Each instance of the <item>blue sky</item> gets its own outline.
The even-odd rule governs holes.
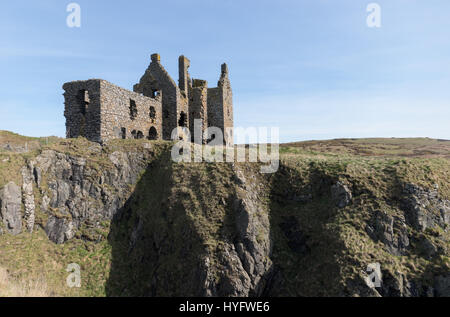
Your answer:
[[[0,15],[0,129],[32,136],[65,135],[62,88],[63,82],[93,78],[102,78],[129,89],[137,82],[150,62],[150,53],[160,52],[163,64],[174,79],[178,80],[177,59],[182,53],[191,59],[191,76],[208,80],[210,87],[215,86],[219,76],[221,62],[228,62],[233,89],[235,125],[243,127],[279,126],[281,142],[348,137],[429,137],[450,139],[450,0],[376,0],[381,7],[382,28],[368,28],[366,22],[368,4],[375,1],[349,0],[204,0],[128,1],[77,0],[81,7],[82,28],[68,28],[66,24],[66,6],[72,1],[52,0],[28,1],[17,0],[1,4]]]

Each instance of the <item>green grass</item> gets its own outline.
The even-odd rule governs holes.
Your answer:
[[[236,239],[234,204],[240,190],[231,163],[173,163],[170,158],[171,141],[115,140],[101,147],[82,138],[68,140],[62,139],[47,143],[37,138],[39,146],[27,153],[0,152],[0,189],[8,180],[21,184],[20,167],[46,149],[86,158],[88,166],[97,173],[112,167],[112,163],[107,156],[116,151],[136,152],[151,151],[147,170],[143,171],[138,183],[130,188],[130,196],[118,223],[103,222],[101,228],[92,228],[85,223],[77,233],[76,238],[63,245],[56,245],[49,241],[39,226],[32,235],[24,233],[16,237],[8,235],[0,236],[0,267],[7,268],[16,279],[34,279],[42,274],[55,296],[158,295],[174,295],[193,294],[201,257],[209,257],[212,272],[219,283],[222,267],[217,255],[227,243]],[[439,229],[411,233],[413,249],[406,256],[392,256],[380,242],[375,242],[367,235],[365,227],[376,212],[382,211],[397,217],[403,216],[397,201],[404,183],[413,183],[425,188],[433,188],[438,184],[440,196],[450,200],[450,142],[430,139],[362,139],[300,142],[280,146],[281,162],[278,173],[267,175],[259,174],[259,164],[245,163],[239,164],[249,182],[260,186],[258,201],[269,216],[273,253],[270,260],[284,273],[284,294],[310,296],[340,294],[348,281],[357,279],[368,263],[380,262],[386,274],[394,275],[401,272],[426,281],[432,272],[449,270],[449,232]],[[329,187],[338,180],[348,185],[354,193],[353,205],[338,210],[330,199]],[[282,225],[295,220],[297,227],[293,228],[306,237],[308,252],[299,253],[292,249],[290,241]],[[66,266],[71,263],[78,263],[82,270],[82,289],[71,289],[66,286]],[[447,250],[441,255],[430,260],[421,255],[419,240],[426,238]],[[36,140],[1,131],[0,135],[12,145]],[[130,242],[139,222],[143,229],[131,253]],[[43,226],[48,216],[37,208],[37,223]],[[258,230],[255,237],[260,243],[264,238],[264,231]],[[291,199],[309,195],[310,199],[301,202]],[[35,189],[36,200],[40,199],[40,193]],[[48,180],[43,176],[44,186]]]
[[[74,239],[63,245],[57,245],[49,241],[45,233],[39,228],[35,233],[31,235],[26,233],[16,236],[4,235],[0,236],[0,266],[8,269],[10,273],[15,279],[22,280],[34,280],[42,277],[46,282],[51,296],[105,296],[104,286],[108,277],[111,260],[111,247],[106,241],[106,239],[99,243],[91,243],[85,242],[79,239]],[[67,266],[72,263],[77,263],[81,269],[81,277],[82,283],[81,288],[72,288],[68,287],[66,280],[69,274],[66,270]]]
[[[308,141],[283,144],[280,149],[282,153],[308,153],[336,155],[380,156],[415,157],[426,157],[424,158],[441,157],[450,158],[450,141],[446,140],[440,140],[425,138],[371,138],[369,139],[341,139],[321,141]]]

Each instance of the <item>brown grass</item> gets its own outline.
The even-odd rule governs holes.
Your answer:
[[[450,158],[450,141],[446,140],[439,140],[427,138],[370,138],[366,139],[341,139],[318,141],[310,141],[289,143],[281,145],[281,151],[285,153],[297,153],[301,154],[302,152],[323,153],[344,154],[361,156],[386,157],[409,157],[432,158]]]
[[[41,276],[39,276],[29,280],[23,280],[17,279],[9,275],[7,270],[0,267],[0,297],[47,297],[51,296],[46,283],[45,279]]]

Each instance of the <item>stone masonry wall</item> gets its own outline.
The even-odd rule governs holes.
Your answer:
[[[181,112],[184,112],[186,119],[186,126],[187,128],[188,116],[187,98],[182,95],[178,86],[161,64],[160,61],[160,56],[154,53],[151,57],[152,61],[139,83],[134,86],[134,91],[149,96],[156,90],[162,90],[163,118],[162,122],[163,130],[163,139],[170,140],[171,136],[172,130],[178,126],[180,121]]]
[[[208,127],[207,99],[208,90],[207,87],[207,82],[202,80],[194,80],[194,84],[192,90],[192,95],[189,107],[189,117],[190,119],[189,124],[189,128],[191,135],[192,140],[196,143],[206,143],[206,139],[204,137],[205,132]],[[196,140],[194,139],[195,135],[195,128],[194,124],[196,119],[202,120],[202,127],[201,136],[195,136],[199,139]]]
[[[227,145],[233,145],[233,133],[227,134],[227,128],[231,128],[234,126],[233,119],[233,106],[231,86],[228,75],[228,69],[226,64],[222,64],[221,75],[218,83],[218,87],[214,88],[209,88],[207,92],[208,96],[207,106],[208,116],[208,126],[220,128],[224,134],[224,143]]]
[[[155,98],[150,98],[114,85],[104,80],[95,79],[91,80],[71,82],[64,85],[65,93],[65,110],[67,133],[68,138],[83,136],[92,141],[101,142],[117,138],[138,138],[161,139],[162,133],[162,97],[159,93]]]
[[[192,88],[190,76],[188,70],[190,66],[190,62],[189,59],[183,56],[179,56],[179,87],[181,91],[185,93],[186,97],[189,98],[189,89]]]
[[[112,84],[106,81],[101,81],[101,113],[102,117],[101,126],[101,133],[103,141],[116,138],[138,138],[161,139],[162,133],[162,98],[161,94],[157,94],[154,98],[146,97],[138,93],[132,92]]]
[[[226,64],[221,65],[221,77],[219,81],[218,86],[221,91],[223,100],[223,107],[222,107],[224,122],[223,127],[225,142],[225,144],[230,146],[234,144],[233,133],[234,122],[233,115],[233,99],[231,85],[229,78],[228,68]]]
[[[218,87],[213,88],[208,88],[207,93],[207,100],[208,122],[208,127],[223,127],[223,113],[222,109],[223,101],[221,92]]]
[[[233,145],[233,137],[232,132],[227,136],[227,128],[233,128],[233,113],[232,94],[227,65],[223,63],[218,87],[208,89],[206,81],[200,80],[191,81],[188,70],[191,62],[185,56],[179,56],[179,87],[161,64],[159,54],[152,54],[151,62],[138,84],[134,85],[132,92],[114,85],[104,80],[96,79],[66,83],[63,87],[65,91],[65,111],[67,134],[68,138],[83,136],[92,141],[101,142],[115,138],[142,138],[171,140],[173,130],[178,127],[188,128],[193,135],[195,119],[202,119],[204,131],[207,127],[216,127],[222,129],[225,139],[225,144]]]
[[[66,138],[75,138],[81,136],[83,136],[92,141],[101,142],[100,121],[101,123],[100,106],[100,80],[94,80],[77,81],[64,84],[63,88],[65,91],[64,95],[65,99],[65,109],[64,114],[66,118]]]

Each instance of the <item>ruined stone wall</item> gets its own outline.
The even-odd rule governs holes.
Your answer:
[[[206,139],[204,136],[206,130],[208,126],[208,122],[207,103],[208,95],[207,82],[202,80],[194,80],[194,84],[191,91],[192,97],[189,106],[189,117],[190,121],[189,124],[189,128],[191,135],[192,141],[196,143],[202,144],[206,143]],[[195,123],[194,119],[199,119],[203,122],[202,126],[201,135],[195,137],[199,138],[194,140],[195,134],[195,128],[194,123]]]
[[[184,127],[190,130],[193,137],[195,119],[203,119],[203,130],[211,126],[219,128],[224,132],[225,143],[231,145],[233,137],[226,134],[226,128],[233,127],[233,116],[232,95],[227,66],[223,63],[221,75],[217,88],[208,89],[206,81],[201,80],[191,81],[188,71],[190,60],[183,56],[179,57],[179,87],[161,64],[159,54],[152,54],[151,62],[145,73],[134,87],[132,92],[114,85],[106,81],[98,79],[72,82],[64,85],[65,95],[65,113],[68,138],[83,136],[93,141],[100,142],[116,138],[143,138],[171,140],[174,128]]]
[[[162,96],[159,94],[152,98],[130,91],[114,85],[106,81],[101,81],[101,134],[103,141],[118,138],[136,138],[161,139],[162,133]]]
[[[223,108],[222,106],[223,114],[223,121],[224,119],[223,127],[225,142],[225,144],[230,146],[234,144],[233,133],[234,122],[233,115],[233,99],[231,85],[229,78],[228,69],[227,65],[223,64],[221,67],[221,77],[218,84],[219,89],[221,92],[223,100]]]
[[[179,89],[180,89],[182,93],[184,93],[186,98],[190,98],[189,93],[191,88],[192,88],[190,76],[188,70],[190,66],[190,62],[189,59],[183,56],[179,56]]]
[[[233,121],[233,106],[231,86],[228,75],[228,69],[225,63],[222,67],[221,77],[216,88],[209,88],[208,91],[207,107],[208,111],[208,126],[220,128],[224,134],[224,140],[226,145],[233,145],[233,133],[227,134],[227,128],[232,128],[234,124]]]
[[[215,88],[208,88],[207,93],[207,100],[208,122],[208,126],[213,127],[221,127],[223,124],[223,113],[221,110],[223,102],[221,97],[221,93],[217,87]]]
[[[178,126],[181,118],[181,112],[185,113],[186,119],[186,125],[184,126],[188,127],[188,102],[186,97],[182,96],[180,90],[168,73],[160,63],[160,56],[154,53],[151,57],[152,61],[145,73],[138,84],[134,86],[134,91],[142,94],[145,96],[151,96],[157,90],[162,91],[163,116],[162,125],[162,131],[163,139],[170,140],[171,136],[172,130]]]
[[[154,98],[150,98],[127,90],[114,85],[104,80],[94,79],[95,80],[79,81],[66,83],[63,87],[65,91],[65,110],[67,134],[67,138],[74,138],[82,136],[92,141],[101,142],[117,138],[142,138],[161,139],[162,131],[162,96],[158,95]]]
[[[64,95],[65,99],[65,108],[64,115],[66,119],[66,138],[75,138],[81,136],[85,137],[90,140],[97,142],[101,142],[101,136],[100,91],[100,80],[88,80],[86,81],[76,81],[64,84],[63,88],[65,91]]]

